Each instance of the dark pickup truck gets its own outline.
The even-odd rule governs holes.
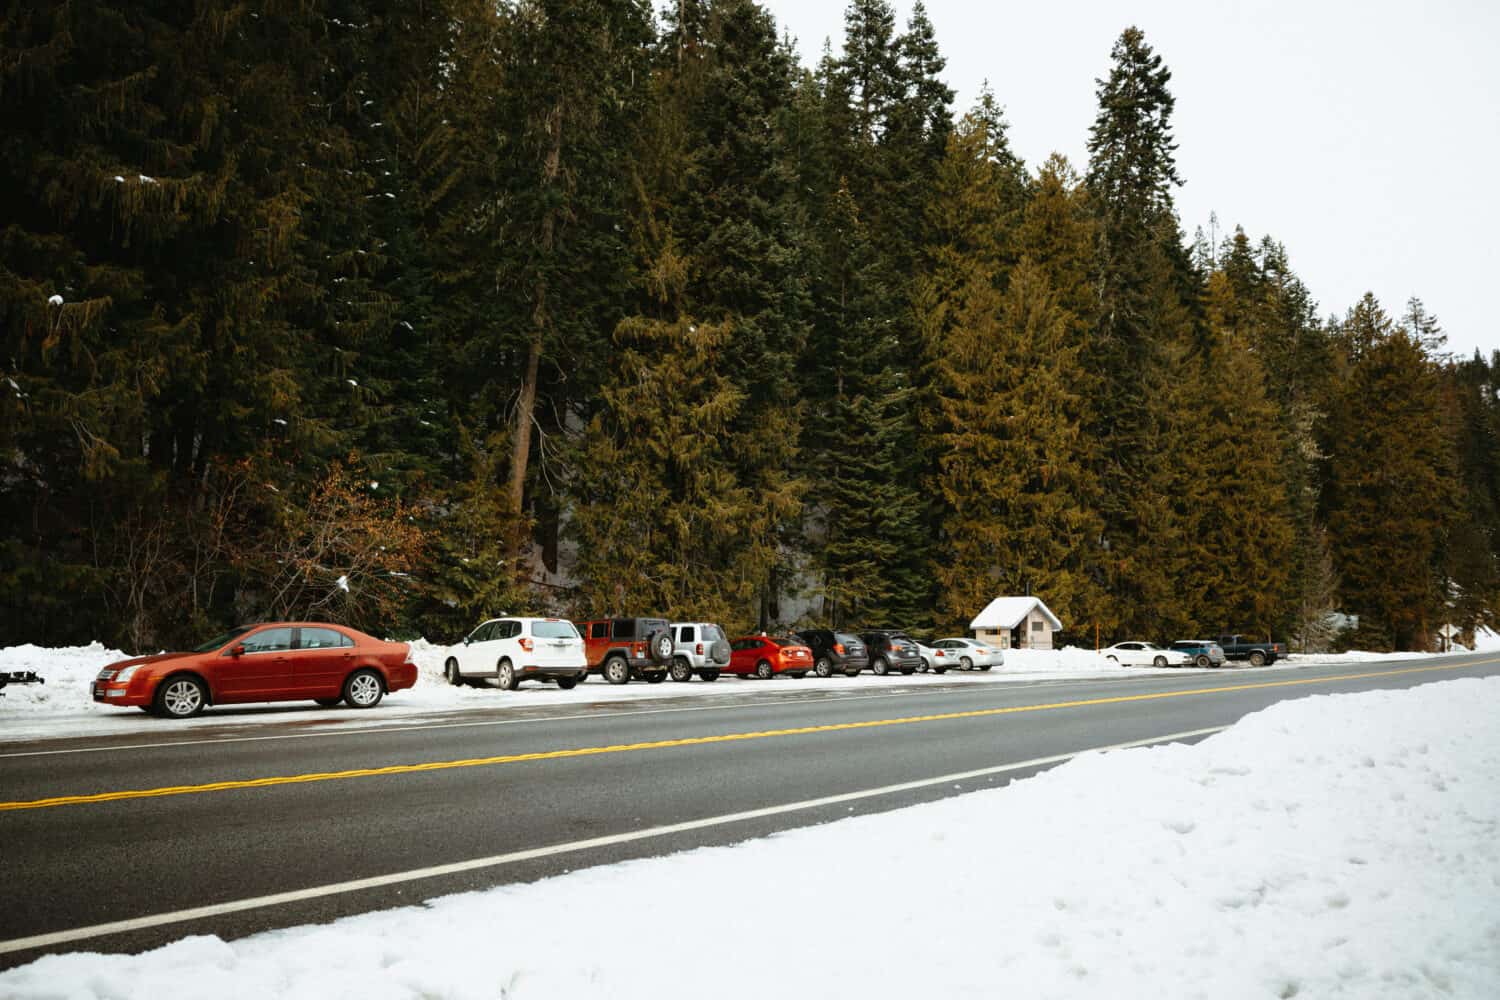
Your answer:
[[[1251,665],[1256,666],[1268,665],[1287,655],[1287,650],[1284,644],[1272,642],[1256,642],[1245,636],[1237,634],[1226,634],[1217,636],[1217,642],[1223,649],[1226,659],[1231,660],[1248,660]]]

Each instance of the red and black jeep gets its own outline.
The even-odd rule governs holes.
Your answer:
[[[624,684],[633,679],[643,679],[649,683],[659,683],[665,679],[674,653],[674,642],[667,620],[658,618],[617,618],[574,623],[583,638],[590,673],[602,674],[610,684]]]

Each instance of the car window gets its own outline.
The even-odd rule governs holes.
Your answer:
[[[781,647],[786,647],[803,644],[799,640],[782,637],[775,637],[769,640],[770,641]]]
[[[506,620],[498,623],[492,637],[498,639],[508,639],[517,637],[521,631],[521,622],[514,620]]]
[[[695,642],[696,630],[694,626],[681,626],[678,641],[685,642]]]
[[[595,639],[608,638],[609,634],[609,622],[596,622],[591,624],[590,637]]]
[[[635,631],[633,619],[620,619],[612,621],[612,630],[611,634],[614,639],[634,639]]]
[[[859,637],[853,634],[839,633],[835,633],[834,640],[838,642],[845,643],[856,642],[861,641]]]
[[[291,627],[267,629],[248,636],[242,641],[247,653],[257,653],[288,650],[292,648],[293,629]]]
[[[297,641],[297,649],[322,649],[339,648],[346,645],[353,646],[353,641],[336,630],[325,628],[311,628],[305,627],[300,629]]]
[[[704,641],[716,641],[723,640],[725,636],[722,630],[717,625],[711,624],[702,626],[702,637]]]
[[[470,634],[468,638],[471,643],[486,641],[492,629],[492,623],[486,622],[475,628]]]
[[[579,638],[578,633],[571,622],[558,620],[554,621],[540,621],[531,623],[531,634],[539,638]]]

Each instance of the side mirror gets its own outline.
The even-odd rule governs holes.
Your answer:
[[[463,643],[465,646],[469,645],[471,641],[470,637],[466,635],[463,639]]]
[[[237,657],[241,656],[246,653],[246,649],[245,645],[241,643],[233,646],[230,651],[232,657]]]

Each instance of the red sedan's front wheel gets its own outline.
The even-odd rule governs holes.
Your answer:
[[[769,661],[763,660],[756,664],[755,672],[755,676],[760,679],[767,680],[772,679],[774,675],[774,671],[772,665]]]
[[[169,678],[159,686],[154,699],[153,706],[157,714],[170,718],[183,719],[196,715],[202,711],[207,701],[207,691],[202,682],[191,676],[177,676]]]

